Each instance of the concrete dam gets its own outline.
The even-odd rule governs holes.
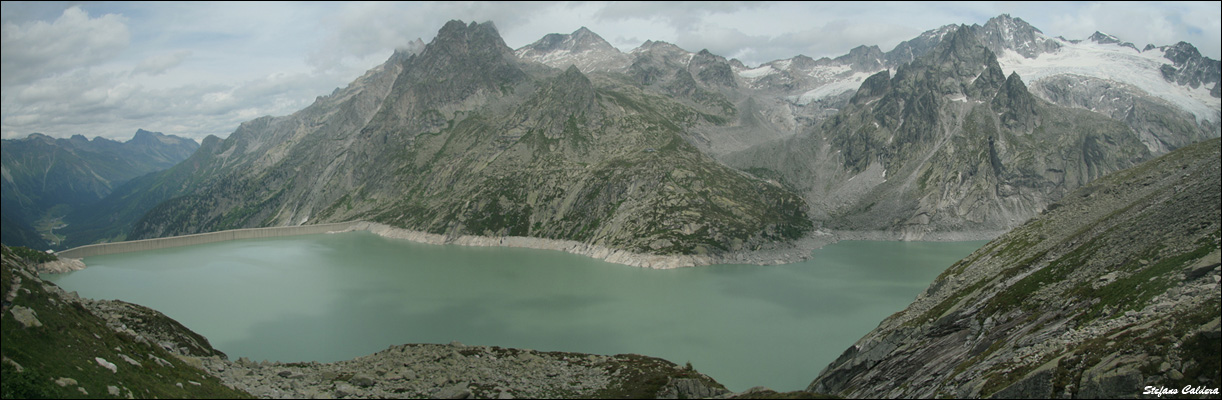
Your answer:
[[[359,221],[337,223],[284,227],[251,228],[230,230],[171,237],[86,245],[61,251],[56,253],[58,257],[79,259],[85,257],[168,248],[242,239],[267,238],[289,236],[325,233],[330,232],[352,230],[356,225],[364,223]]]

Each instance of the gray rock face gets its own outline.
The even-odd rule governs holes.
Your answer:
[[[1219,80],[1222,80],[1222,61],[1210,59],[1202,56],[1196,48],[1187,42],[1180,42],[1164,48],[1164,57],[1173,63],[1169,65],[1163,65],[1161,72],[1167,81],[1195,88],[1205,85],[1207,87],[1212,84],[1211,95],[1219,98],[1218,91]]]
[[[1043,78],[1032,85],[1032,92],[1042,98],[1059,105],[1089,110],[1123,122],[1132,127],[1152,154],[1162,154],[1186,145],[1217,136],[1219,124],[1205,120],[1197,124],[1197,118],[1192,114],[1169,105],[1165,102],[1136,93],[1130,87],[1111,81],[1090,77],[1061,75]]]
[[[1056,52],[1061,46],[1058,42],[1043,35],[1041,31],[1019,18],[1014,18],[1007,14],[989,19],[983,26],[973,25],[974,29],[983,44],[995,53],[1000,53],[1005,49],[1012,50],[1027,58],[1035,58],[1042,54]]]
[[[1056,202],[1047,212],[988,244],[948,269],[905,310],[888,318],[819,374],[807,390],[850,397],[1023,397],[1124,397],[1138,395],[1145,386],[1181,388],[1187,385],[1219,386],[1216,322],[1221,311],[1218,294],[1222,271],[1222,195],[1218,183],[1222,176],[1222,142],[1214,138],[1102,178]]]
[[[1123,169],[1150,156],[1134,133],[1122,124],[1094,114],[1053,106],[1033,97],[1018,75],[1004,76],[993,52],[978,42],[971,29],[965,27],[944,36],[935,48],[890,75],[884,71],[869,77],[842,111],[810,131],[779,144],[763,145],[722,158],[733,166],[776,179],[803,194],[812,208],[810,214],[825,228],[847,231],[890,231],[890,238],[917,239],[942,232],[1000,232],[1017,225],[1077,187],[1111,171]]]

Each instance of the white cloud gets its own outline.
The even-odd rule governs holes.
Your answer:
[[[153,76],[164,74],[168,70],[181,64],[187,57],[191,55],[191,51],[187,50],[180,50],[172,53],[163,54],[147,58],[138,65],[132,70],[132,74],[143,74]]]
[[[60,137],[80,134],[125,140],[139,128],[199,138],[208,135],[228,136],[240,123],[257,116],[291,114],[385,61],[392,50],[420,37],[428,43],[448,20],[494,22],[508,46],[516,49],[551,33],[569,33],[584,25],[625,51],[647,40],[668,41],[693,52],[706,48],[716,54],[754,64],[801,55],[839,57],[858,45],[878,45],[884,52],[924,31],[953,23],[981,23],[1004,12],[1022,18],[1049,34],[1083,39],[1097,29],[1142,46],[1146,43],[1163,45],[1185,40],[1199,47],[1203,54],[1218,59],[1222,24],[1220,3],[1055,3],[995,2],[931,3],[786,2],[544,3],[535,2],[341,3],[83,3],[74,7],[36,2],[3,2],[3,92],[0,96],[0,135],[21,138],[34,131]]]
[[[3,22],[0,50],[3,60],[0,64],[0,84],[6,86],[28,82],[81,67],[87,67],[113,58],[127,48],[130,37],[125,18],[110,13],[93,19],[77,6],[63,10],[59,18],[50,23],[39,21],[23,24],[7,21]]]

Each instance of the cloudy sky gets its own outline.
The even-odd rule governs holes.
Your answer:
[[[2,93],[0,97],[0,134],[7,140],[38,132],[61,138],[77,134],[127,140],[140,128],[199,139],[211,134],[226,138],[241,122],[265,115],[285,115],[298,110],[386,60],[394,49],[420,37],[427,43],[447,20],[493,21],[509,46],[517,49],[553,32],[569,33],[585,25],[625,52],[650,39],[671,42],[693,52],[703,49],[752,65],[802,54],[816,58],[840,56],[858,45],[877,45],[884,51],[927,30],[950,24],[980,24],[1004,12],[1023,19],[1050,35],[1082,40],[1098,29],[1139,46],[1191,42],[1210,58],[1221,58],[1222,6],[1219,2],[1095,3],[993,2],[933,3],[794,2],[556,3],[354,3],[211,3],[11,2],[2,2]]]

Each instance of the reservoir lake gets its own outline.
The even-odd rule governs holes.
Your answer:
[[[687,362],[737,392],[759,385],[779,391],[802,390],[834,359],[888,316],[903,309],[945,269],[987,242],[842,241],[814,251],[811,260],[783,266],[719,265],[663,270],[626,266],[562,252],[519,248],[430,245],[380,237],[367,231],[234,241],[84,258],[87,269],[43,278],[87,298],[124,300],[156,309],[203,335],[230,358],[289,362],[346,360],[405,343],[451,343],[605,354],[634,353],[664,358],[681,365]]]

